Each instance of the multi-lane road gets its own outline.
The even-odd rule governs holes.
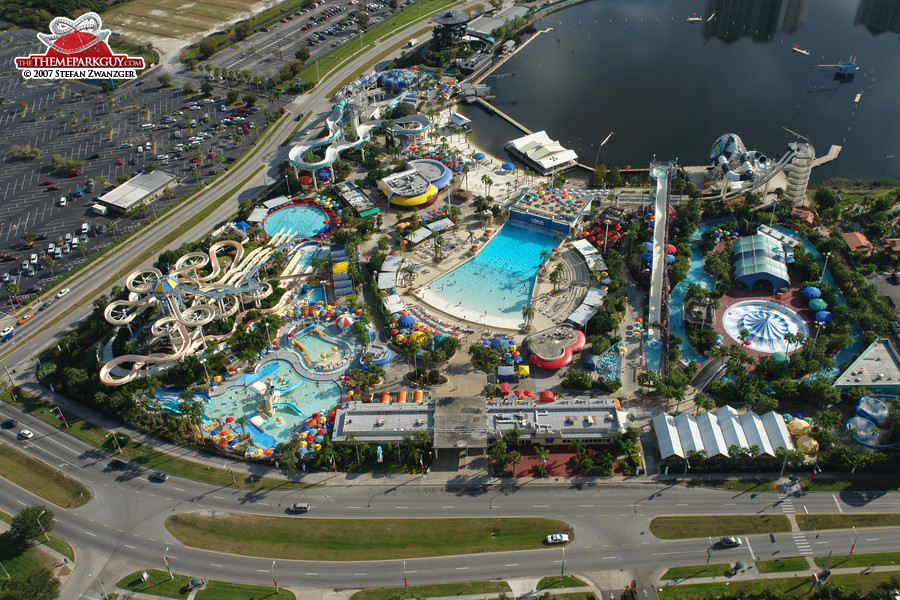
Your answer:
[[[57,510],[56,533],[91,554],[92,572],[109,582],[135,570],[164,567],[162,557],[168,547],[173,570],[195,576],[262,584],[271,583],[271,559],[236,556],[184,547],[164,529],[165,518],[175,513],[216,510],[283,516],[288,505],[299,500],[311,503],[311,513],[293,519],[338,518],[485,517],[541,516],[566,521],[575,528],[575,539],[566,548],[566,570],[574,572],[653,568],[670,565],[702,564],[706,558],[707,538],[661,541],[648,531],[653,516],[676,514],[777,514],[835,512],[895,512],[900,510],[900,494],[816,493],[798,497],[649,483],[572,486],[568,483],[524,481],[516,485],[453,486],[440,476],[370,480],[362,485],[337,476],[322,487],[287,491],[235,490],[171,476],[164,484],[149,481],[149,471],[133,464],[121,471],[107,470],[111,457],[29,416],[12,411],[13,416],[36,434],[32,440],[16,440],[14,430],[0,433],[0,440],[47,462],[90,486],[95,498],[76,510]],[[559,547],[535,550],[406,560],[406,571],[410,584],[531,576],[558,572],[563,555]],[[360,555],[355,562],[277,561],[279,583],[291,588],[396,586],[402,581],[402,560],[379,560],[378,555]],[[849,531],[817,532],[791,532],[744,536],[742,548],[714,551],[713,559],[721,563],[847,552],[853,540]],[[879,528],[860,531],[856,553],[895,551],[895,530]],[[5,481],[0,481],[0,509],[12,513],[40,501]],[[83,574],[74,581],[92,585]],[[535,531],[536,539],[552,532]]]

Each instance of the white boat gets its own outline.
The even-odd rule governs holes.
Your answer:
[[[793,44],[792,49],[793,52],[805,55],[809,55],[810,54],[809,50],[801,49],[797,44]]]
[[[855,96],[854,103],[857,104],[859,103],[861,98],[862,92],[860,92]]]
[[[704,19],[700,16],[699,16],[695,13],[690,13],[692,14],[686,18],[687,22],[693,23],[702,21]]]

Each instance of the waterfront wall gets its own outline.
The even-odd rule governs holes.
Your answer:
[[[567,235],[571,228],[568,224],[555,221],[549,218],[539,216],[516,210],[510,210],[510,220],[518,221],[538,226],[555,231],[561,232]]]

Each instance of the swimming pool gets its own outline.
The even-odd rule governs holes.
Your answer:
[[[552,234],[547,230],[511,222],[503,226],[494,238],[473,258],[434,281],[421,292],[425,301],[453,314],[490,325],[516,330],[523,321],[522,309],[530,303],[539,266],[542,262],[541,252],[553,250],[557,245]]]
[[[312,206],[298,205],[280,209],[268,215],[264,223],[264,230],[269,235],[273,235],[282,230],[292,232],[302,237],[313,237],[325,229],[328,218],[325,212]]]

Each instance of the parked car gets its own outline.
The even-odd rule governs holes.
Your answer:
[[[168,474],[160,471],[157,471],[152,473],[149,477],[150,480],[160,482],[165,482],[168,478]]]
[[[45,180],[39,183],[40,186],[44,186],[53,185],[53,181],[51,180]]]
[[[47,187],[47,191],[59,191],[61,188],[57,185],[50,185]]]
[[[739,537],[733,536],[728,536],[720,538],[718,545],[723,548],[733,548],[741,546],[742,543]]]
[[[555,534],[551,534],[546,537],[546,543],[550,545],[565,544],[569,542],[569,538],[568,534],[560,533]]]

